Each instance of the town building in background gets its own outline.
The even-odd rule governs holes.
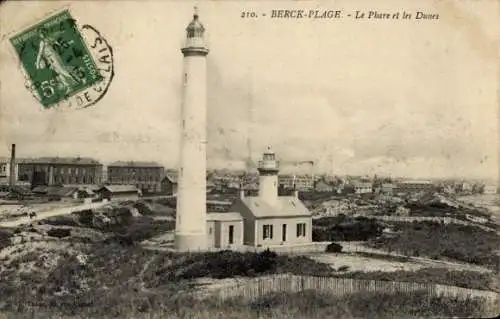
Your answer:
[[[313,176],[309,175],[280,175],[278,178],[278,182],[281,188],[285,189],[296,189],[300,191],[305,192],[312,191],[314,188],[314,181]]]
[[[315,192],[333,192],[335,188],[334,187],[332,184],[327,182],[323,179],[317,181],[314,188]]]
[[[397,187],[395,184],[391,183],[382,183],[380,187],[380,192],[387,195],[392,195],[396,189]]]
[[[162,179],[161,184],[161,193],[167,195],[172,195],[177,194],[178,179],[178,175],[177,172],[169,171],[167,171],[164,178]]]
[[[18,161],[18,181],[29,181],[33,187],[40,185],[97,185],[102,183],[103,165],[98,161],[91,158],[75,157],[76,158],[54,157],[41,157],[43,158],[23,159]]]
[[[0,184],[2,185],[6,185],[9,183],[10,171],[10,162],[9,158],[5,157],[0,157]]]
[[[354,193],[359,194],[361,194],[372,193],[373,189],[373,187],[372,183],[368,182],[355,182],[353,185]]]
[[[414,193],[430,191],[434,191],[436,188],[434,184],[430,181],[402,181],[398,183],[397,191],[400,192],[410,192]]]
[[[161,192],[162,188],[162,181],[165,176],[165,168],[161,165],[155,162],[145,162],[123,161],[118,161],[107,165],[107,183],[114,185],[133,185],[145,193],[152,193]]]
[[[483,193],[486,194],[494,194],[498,193],[498,186],[496,185],[485,185],[483,189]]]

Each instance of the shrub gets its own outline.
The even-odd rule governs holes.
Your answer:
[[[54,229],[50,229],[47,233],[48,236],[60,238],[69,237],[71,234],[71,229],[57,228],[52,228]]]
[[[92,227],[93,225],[93,220],[94,214],[92,210],[89,209],[85,210],[84,210],[72,213],[78,216],[78,222],[83,225],[87,227]]]
[[[57,217],[52,217],[42,220],[43,225],[44,224],[56,226],[78,226],[78,222],[77,224],[70,216],[55,216]]]
[[[13,236],[13,232],[9,230],[0,229],[0,250],[10,245],[11,243],[11,237]]]
[[[344,272],[349,270],[350,268],[349,266],[345,265],[338,268],[339,273],[340,272]]]
[[[140,202],[136,202],[134,205],[134,207],[138,210],[141,215],[145,216],[149,216],[154,215],[154,213],[149,207],[146,203]]]
[[[340,245],[335,243],[330,243],[326,248],[326,252],[337,253],[338,253],[342,252],[342,248],[344,248]]]
[[[281,257],[274,252],[268,250],[258,253],[243,253],[225,250],[227,251],[186,254],[174,254],[168,258],[175,260],[171,265],[164,266],[165,262],[161,261],[158,264],[158,269],[152,279],[157,284],[169,282],[178,282],[183,279],[188,279],[206,277],[218,278],[247,277],[253,277],[257,275],[273,274],[278,273],[288,273],[306,275],[322,275],[326,276],[331,274],[332,270],[329,265],[317,262],[304,256],[291,257],[283,255]]]
[[[354,219],[348,219],[340,216],[338,217],[333,217],[321,218],[317,220],[314,220],[312,238],[313,236],[313,241],[365,241],[371,238],[379,237],[382,233],[383,227],[381,223],[373,219],[369,219],[361,217],[358,217]]]

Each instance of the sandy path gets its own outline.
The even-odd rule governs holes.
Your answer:
[[[28,217],[21,217],[14,220],[5,221],[0,223],[0,227],[14,227],[18,226],[22,224],[29,223],[37,220],[41,220],[49,217],[63,215],[67,215],[79,210],[94,209],[99,208],[109,203],[100,203],[93,203],[85,204],[77,206],[65,207],[55,209],[38,213],[36,217],[32,218]]]

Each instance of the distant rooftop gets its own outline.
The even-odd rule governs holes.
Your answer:
[[[405,180],[407,181],[402,181],[399,183],[404,184],[432,184],[432,182],[430,181],[418,180],[412,181],[414,180]]]
[[[114,162],[109,164],[108,167],[162,167],[164,166],[156,162],[150,161],[152,162],[144,161],[116,161]]]
[[[31,164],[61,164],[82,165],[103,165],[98,161],[92,158],[80,157],[40,157],[38,158],[25,158],[16,160],[18,163]]]
[[[139,191],[138,190],[138,188],[136,186],[132,185],[106,185],[102,187],[101,186],[100,190],[105,189],[112,193],[135,192]]]

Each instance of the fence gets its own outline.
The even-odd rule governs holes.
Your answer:
[[[226,286],[215,291],[215,295],[219,302],[238,297],[244,301],[253,301],[267,294],[275,292],[282,293],[294,293],[306,290],[314,290],[320,292],[333,294],[337,296],[344,296],[361,292],[374,292],[384,294],[398,294],[408,296],[414,295],[417,292],[424,292],[428,297],[447,297],[462,300],[469,300],[475,298],[485,298],[485,309],[494,309],[498,306],[499,294],[495,292],[463,288],[459,287],[436,284],[405,282],[364,280],[345,278],[302,276],[285,274],[271,277],[263,277],[252,279],[244,283],[231,286]]]

